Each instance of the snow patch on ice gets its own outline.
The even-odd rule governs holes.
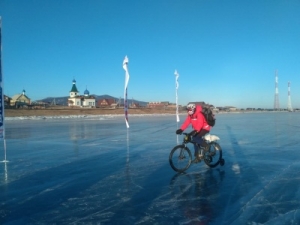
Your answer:
[[[240,174],[240,166],[238,164],[234,164],[232,167],[232,169],[236,174]]]

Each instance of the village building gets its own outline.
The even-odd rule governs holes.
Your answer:
[[[165,102],[149,102],[147,105],[147,107],[152,108],[166,108],[170,103],[167,101],[163,101]]]
[[[225,111],[232,111],[230,112],[234,111],[237,111],[237,108],[233,106],[226,106],[224,107]]]
[[[11,106],[11,100],[12,100],[9,96],[5,95],[4,96],[4,106],[7,108]]]
[[[172,110],[173,108],[174,110],[178,107],[179,110],[183,109],[182,108],[182,106],[180,105],[177,106],[175,103],[169,103],[171,104],[167,105],[167,108]]]
[[[96,101],[94,96],[90,95],[89,91],[87,89],[84,91],[84,95],[79,95],[79,92],[76,86],[76,81],[74,78],[71,90],[69,94],[70,97],[68,99],[68,106],[73,107],[87,107],[91,108],[95,107],[95,103]]]
[[[30,105],[31,104],[31,100],[25,93],[25,89],[24,91],[23,89],[22,94],[17,94],[13,96],[10,100],[10,106],[13,106],[17,108]]]
[[[102,108],[116,108],[117,104],[115,99],[110,98],[110,99],[105,98],[103,99],[99,99],[97,102],[97,107]]]
[[[129,106],[129,108],[141,108],[140,104],[136,102],[132,102]]]

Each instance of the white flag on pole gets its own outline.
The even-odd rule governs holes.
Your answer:
[[[124,97],[124,106],[125,120],[127,128],[129,128],[128,117],[128,105],[127,92],[127,88],[129,80],[128,63],[129,61],[127,56],[125,56],[123,63],[123,68],[125,71],[125,80]]]
[[[179,75],[176,69],[175,71],[175,79],[176,95],[176,121],[178,122],[180,121],[179,117],[178,106],[178,90],[179,86],[178,79]]]
[[[7,180],[7,171],[6,162],[8,162],[6,159],[6,143],[5,134],[5,130],[4,117],[5,119],[4,112],[4,98],[3,83],[2,64],[2,19],[0,15],[0,138],[3,139],[4,149],[4,159],[5,160],[1,161],[5,163],[5,169],[6,179],[4,180]]]
[[[0,16],[0,138],[3,139],[5,138],[4,118],[4,101],[3,84],[2,65],[2,20]]]

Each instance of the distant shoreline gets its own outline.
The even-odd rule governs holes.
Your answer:
[[[72,116],[87,115],[85,116],[91,115],[89,116],[95,115],[93,116],[100,115],[123,115],[124,113],[124,109],[120,108],[115,109],[95,108],[51,108],[47,109],[5,109],[4,113],[5,117],[21,117],[44,116]],[[162,109],[142,108],[132,108],[128,109],[128,114],[168,114],[172,115],[172,114],[176,115],[176,111],[172,109]]]
[[[124,109],[122,108],[113,109],[103,108],[71,108],[63,107],[65,108],[59,107],[56,108],[52,108],[44,109],[5,109],[4,113],[5,117],[53,117],[80,116],[115,115],[124,115]],[[165,114],[175,115],[176,113],[175,109],[171,109],[169,108],[165,109],[143,108],[128,108],[128,113],[132,115],[153,114],[162,114],[167,115]],[[286,111],[233,111],[231,112],[218,112],[221,114],[228,113],[232,114],[233,113],[261,113],[288,112]],[[185,110],[181,110],[178,114],[186,114]]]

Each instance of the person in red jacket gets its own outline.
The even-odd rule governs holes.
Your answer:
[[[207,147],[207,143],[203,140],[203,136],[208,133],[209,133],[211,127],[210,127],[206,121],[206,120],[201,112],[202,110],[202,106],[193,104],[188,104],[186,108],[188,113],[187,117],[181,126],[180,129],[176,130],[176,134],[182,134],[182,133],[191,123],[193,130],[193,131],[189,133],[189,135],[192,139],[194,141],[198,144],[205,148]],[[194,161],[197,162],[201,159],[198,151],[198,147],[195,143],[194,145],[195,153],[195,157],[196,157]]]

